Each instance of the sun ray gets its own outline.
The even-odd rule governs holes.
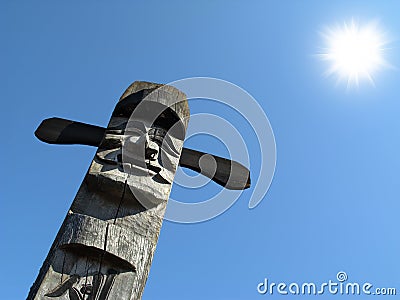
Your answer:
[[[383,56],[386,44],[388,43],[384,33],[379,29],[378,22],[374,21],[362,26],[352,19],[350,23],[345,23],[341,26],[337,26],[333,28],[328,28],[321,34],[324,39],[326,44],[322,53],[318,55],[321,59],[328,62],[329,66],[324,74],[327,76],[336,76],[338,83],[347,79],[347,87],[354,85],[358,87],[361,80],[366,80],[375,86],[373,75],[378,71],[385,67],[389,67],[388,63]]]

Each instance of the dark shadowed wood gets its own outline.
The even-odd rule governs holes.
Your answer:
[[[250,171],[238,162],[223,158],[217,156],[186,148],[183,148],[179,164],[183,167],[185,167],[202,174],[210,178],[214,181],[228,189],[237,190],[242,190],[250,187]]]

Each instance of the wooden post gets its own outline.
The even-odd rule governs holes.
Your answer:
[[[95,300],[114,299],[140,299],[147,279],[162,223],[174,175],[179,162],[185,132],[189,119],[189,112],[186,96],[175,88],[147,82],[135,82],[125,91],[115,109],[95,156],[34,284],[29,291],[28,299],[67,299],[76,300],[91,299]],[[148,95],[154,103],[141,111],[150,113],[161,106],[165,108],[163,113],[149,123],[140,119],[130,119],[133,111]],[[178,120],[178,129],[170,133],[171,126]],[[134,151],[138,150],[143,152],[144,161],[140,161],[140,155]],[[133,121],[133,129],[126,125]]]

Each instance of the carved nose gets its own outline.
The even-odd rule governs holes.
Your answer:
[[[150,148],[146,148],[145,153],[145,158],[151,160],[151,161],[155,161],[157,158],[158,150]]]

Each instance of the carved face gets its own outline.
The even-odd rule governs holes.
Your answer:
[[[160,203],[167,200],[179,160],[180,150],[184,141],[177,138],[164,129],[156,126],[147,127],[144,123],[135,123],[133,128],[139,128],[136,134],[134,133],[130,134],[123,145],[123,161],[124,171],[129,174],[128,183],[135,196],[144,207],[150,208]]]
[[[169,128],[170,124],[164,122],[167,114],[165,114],[151,124],[145,120],[126,120],[126,118],[116,117],[112,118],[102,143],[96,155],[98,163],[102,165],[100,175],[117,181],[124,182],[126,180],[135,197],[145,208],[151,208],[168,199],[168,197],[175,172],[179,162],[180,153],[183,143],[184,132],[181,122],[176,123]]]

